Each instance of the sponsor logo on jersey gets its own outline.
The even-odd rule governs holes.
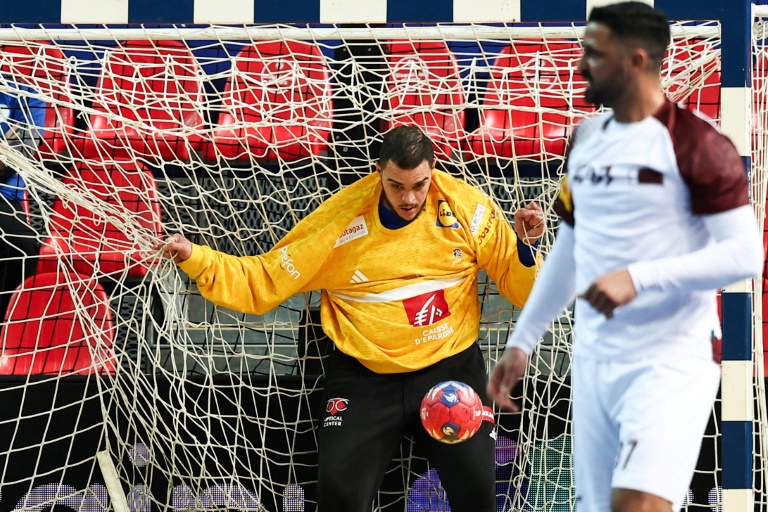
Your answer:
[[[406,299],[403,302],[409,321],[413,327],[427,326],[435,323],[451,315],[444,294],[444,290],[437,290]]]
[[[461,249],[460,248],[456,248],[452,250],[453,258],[452,264],[454,265],[458,265],[463,259],[463,253]]]
[[[368,229],[364,217],[361,215],[353,219],[350,225],[348,226],[337,240],[334,246],[335,249],[340,246],[362,237],[368,235]]]
[[[280,267],[282,269],[289,273],[295,281],[301,277],[301,273],[297,269],[294,263],[294,261],[291,257],[288,252],[288,245],[279,249],[278,252],[281,254]]]
[[[594,185],[598,185],[602,184],[609,185],[617,178],[616,174],[611,172],[614,171],[614,167],[610,165],[604,166],[583,165],[576,168],[572,174],[572,179],[573,183],[590,183]]]
[[[496,222],[497,218],[496,210],[494,208],[487,217],[481,224],[481,228],[475,236],[476,241],[480,247],[484,247],[488,241],[490,237],[489,236],[495,227]]]
[[[460,227],[458,222],[447,201],[443,200],[438,200],[437,217],[436,226],[443,228],[451,228],[455,229]]]
[[[447,323],[428,329],[424,329],[419,337],[414,340],[414,344],[418,345],[447,338],[454,333],[454,327]]]
[[[323,421],[323,427],[334,426],[341,426],[343,421],[342,413],[348,409],[349,399],[338,397],[328,399],[326,406],[326,412],[327,414]]]
[[[483,204],[478,203],[471,222],[470,227],[470,231],[472,236],[476,235],[480,227],[482,220],[487,209]]]
[[[369,281],[369,279],[358,269],[356,269],[350,281],[350,283],[361,283]]]

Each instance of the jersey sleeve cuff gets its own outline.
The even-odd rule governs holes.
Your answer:
[[[200,246],[192,243],[192,249],[190,257],[183,261],[178,263],[178,267],[193,279],[196,279],[203,271],[205,266],[206,254],[207,247]]]
[[[530,335],[527,336],[516,329],[508,338],[506,344],[506,348],[518,348],[528,355],[532,353],[534,348],[538,342],[538,337]]]
[[[648,262],[638,262],[629,265],[627,269],[629,273],[636,291],[636,292],[640,292],[651,288],[657,283],[656,272],[652,264],[648,264]]]
[[[523,266],[530,268],[536,264],[536,256],[539,245],[539,239],[530,245],[524,242],[519,237],[517,240],[517,247],[518,257]]]

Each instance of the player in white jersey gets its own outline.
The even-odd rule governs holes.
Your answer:
[[[711,337],[720,330],[716,309],[716,290],[737,281],[759,275],[763,257],[759,234],[748,198],[746,172],[734,145],[707,121],[667,100],[660,85],[660,66],[671,36],[664,14],[641,2],[627,2],[592,9],[585,32],[579,69],[588,81],[586,99],[612,109],[581,123],[573,137],[558,205],[562,220],[557,239],[490,380],[488,393],[503,408],[518,409],[508,394],[523,374],[530,354],[541,335],[564,308],[576,298],[572,380],[575,481],[579,512],[679,511],[695,469],[702,438],[719,384],[719,368],[712,358]]]

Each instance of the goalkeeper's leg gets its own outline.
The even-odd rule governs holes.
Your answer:
[[[324,408],[320,418],[318,449],[318,485],[317,490],[318,512],[361,512],[371,510],[371,504],[404,434],[405,426],[402,402],[403,396],[401,379],[397,376],[376,374],[367,369],[354,359],[335,350],[330,358],[322,404]]]
[[[437,471],[453,512],[496,512],[495,483],[495,444],[494,425],[484,421],[478,432],[468,440],[457,444],[446,444],[436,440],[427,434],[420,424],[414,427],[414,435],[417,445],[424,450],[430,463]],[[419,400],[433,384],[447,380],[458,380],[471,386],[481,398],[484,405],[491,405],[486,395],[487,377],[484,360],[479,346],[473,345],[464,351],[421,371],[415,381],[415,394],[414,401]]]

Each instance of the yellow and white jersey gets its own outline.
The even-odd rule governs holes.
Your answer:
[[[518,258],[515,233],[497,206],[475,188],[436,169],[424,208],[414,221],[399,229],[385,229],[378,216],[378,205],[382,191],[379,176],[375,172],[334,195],[301,222],[269,252],[259,256],[234,257],[195,245],[191,257],[179,266],[197,282],[202,295],[217,304],[248,313],[264,313],[297,292],[322,289],[321,326],[339,350],[355,358],[371,370],[383,374],[418,370],[464,350],[476,341],[479,330],[480,308],[477,291],[478,270],[485,269],[506,299],[521,307],[531,291],[538,265],[526,268]]]

